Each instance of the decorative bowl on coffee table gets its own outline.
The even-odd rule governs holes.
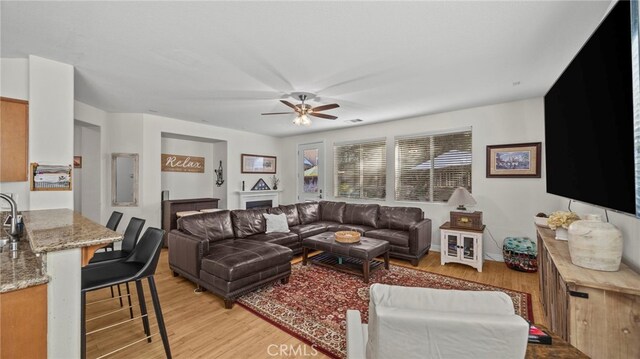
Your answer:
[[[350,244],[359,242],[361,236],[359,232],[355,231],[338,231],[334,234],[336,242]]]

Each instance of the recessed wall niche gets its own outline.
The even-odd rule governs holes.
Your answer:
[[[162,132],[161,137],[161,153],[168,156],[163,156],[157,161],[167,161],[173,159],[172,166],[190,166],[195,165],[204,166],[204,170],[191,170],[185,167],[185,171],[161,171],[161,189],[168,192],[169,199],[219,198],[219,208],[226,208],[226,180],[221,187],[216,186],[216,176],[214,170],[218,168],[220,160],[226,168],[227,158],[227,142],[222,140]],[[165,169],[167,164],[162,164]]]

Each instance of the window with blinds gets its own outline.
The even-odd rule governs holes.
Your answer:
[[[334,197],[340,197],[358,199],[384,199],[386,196],[386,140],[377,140],[359,143],[351,143],[334,145]]]
[[[397,138],[395,142],[396,169],[395,178],[395,198],[399,201],[412,201],[435,202],[447,201],[457,187],[464,187],[471,192],[471,186],[472,134],[470,129],[460,132]]]

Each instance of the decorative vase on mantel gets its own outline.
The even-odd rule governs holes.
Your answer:
[[[563,227],[557,227],[555,231],[555,239],[558,240],[564,240],[564,241],[568,240],[568,229],[567,229]]]
[[[589,219],[575,221],[570,225],[568,230],[569,236],[568,246],[572,263],[578,266],[590,269],[605,271],[618,271],[620,266],[623,248],[623,239],[621,231],[612,224],[596,219]]]

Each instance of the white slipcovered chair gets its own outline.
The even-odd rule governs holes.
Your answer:
[[[515,313],[511,298],[503,292],[444,290],[425,288],[418,288],[373,284],[370,288],[369,321],[368,325],[362,323],[359,310],[347,310],[347,359],[420,358],[524,358],[527,346],[529,324],[520,316]]]

